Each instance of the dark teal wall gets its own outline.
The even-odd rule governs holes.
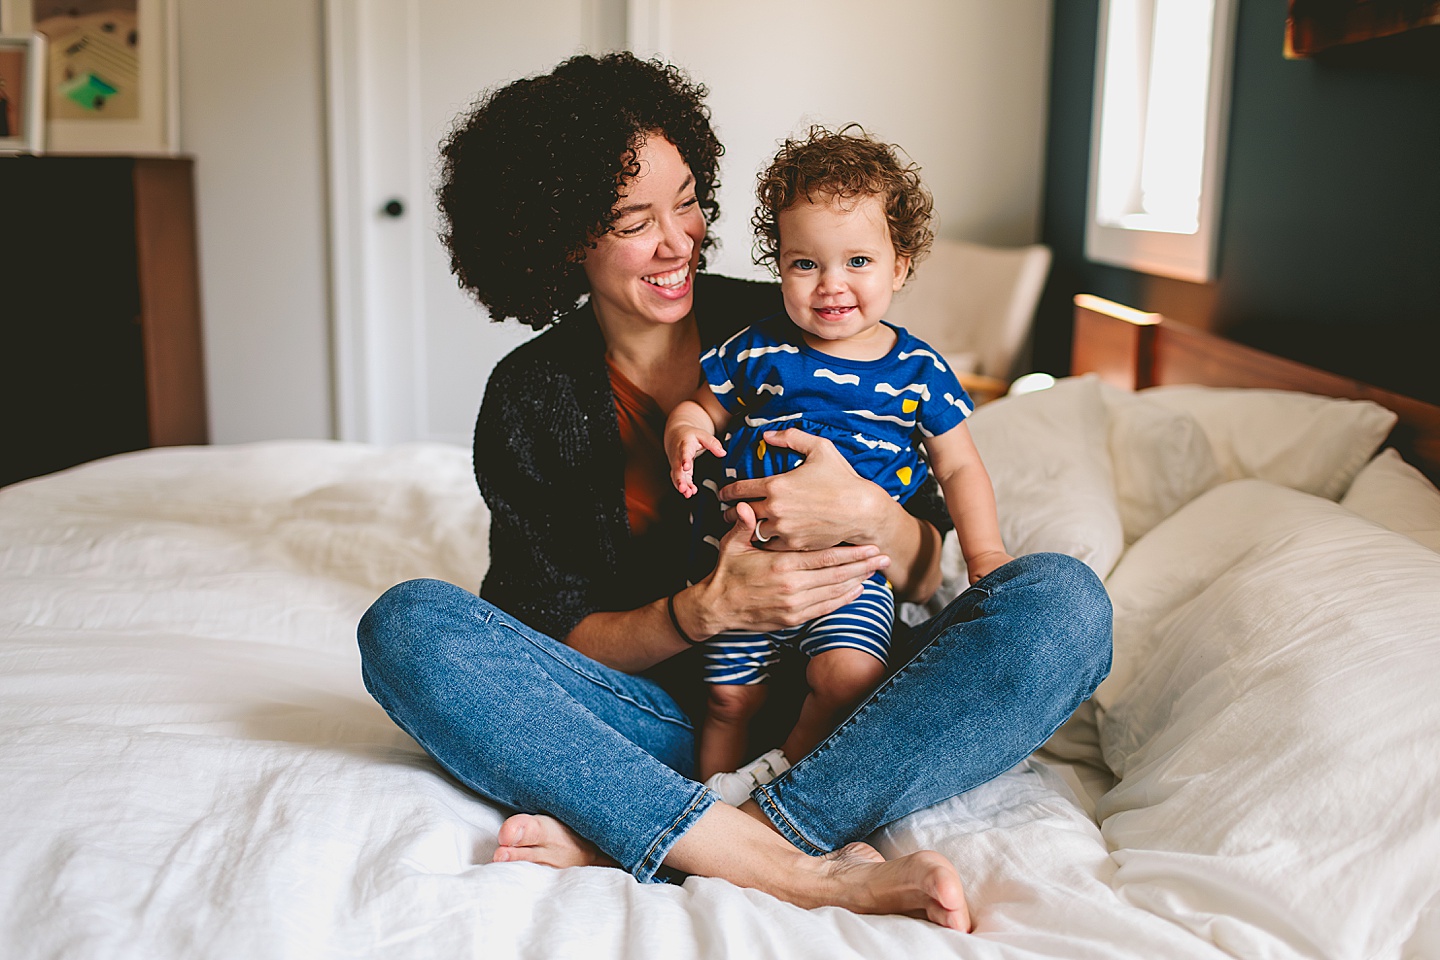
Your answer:
[[[1286,0],[1239,0],[1227,166],[1225,174],[1217,280],[1203,285],[1163,279],[1088,262],[1084,257],[1084,228],[1099,0],[1055,0],[1043,239],[1055,250],[1055,266],[1037,317],[1036,367],[1067,370],[1071,296],[1090,292],[1200,325],[1278,353],[1440,402],[1440,76],[1440,27],[1425,28],[1397,38],[1342,48],[1325,60],[1287,61],[1282,56]]]

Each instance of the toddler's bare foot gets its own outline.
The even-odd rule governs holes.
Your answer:
[[[929,920],[943,926],[968,933],[972,926],[961,882],[952,864],[935,851],[922,851],[888,862],[872,847],[863,843],[852,843],[822,859],[828,890],[820,888],[814,891],[821,903],[841,906],[858,913],[873,914],[898,914]]]
[[[617,866],[616,862],[603,854],[598,848],[555,818],[542,814],[517,814],[505,820],[499,832],[499,846],[492,858],[493,862],[532,862],[559,868],[578,866]]]

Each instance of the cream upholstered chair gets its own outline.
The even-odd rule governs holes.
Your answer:
[[[1051,250],[1042,244],[1013,248],[991,247],[972,243],[937,239],[929,256],[918,265],[915,275],[896,296],[886,319],[905,328],[938,349],[958,373],[982,376],[963,379],[968,389],[972,380],[991,383],[993,392],[1002,392],[1016,374],[1032,327],[1035,309],[1050,268]]]

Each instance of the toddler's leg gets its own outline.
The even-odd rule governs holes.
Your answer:
[[[707,712],[702,728],[698,750],[698,778],[703,781],[717,773],[733,771],[748,759],[748,725],[765,701],[768,689],[762,682],[748,685],[714,684],[709,685]]]
[[[823,739],[878,685],[884,674],[885,664],[869,653],[851,648],[839,647],[816,654],[809,662],[806,674],[811,691],[804,702],[798,721],[781,748],[791,764],[797,763]]]
[[[697,750],[698,777],[702,782],[717,773],[733,771],[748,759],[748,724],[766,700],[767,688],[763,685],[778,656],[777,644],[769,636],[735,633],[716,636],[705,643],[705,680],[709,686],[708,707]]]
[[[797,723],[783,745],[783,753],[792,764],[797,763],[828,735],[879,683],[883,676],[894,618],[894,595],[883,575],[877,575],[867,581],[860,597],[831,613],[808,624],[799,641],[800,649],[810,658],[806,677],[811,691],[804,702]]]

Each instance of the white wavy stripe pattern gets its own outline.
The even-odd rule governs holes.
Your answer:
[[[742,351],[736,356],[736,362],[741,363],[751,359],[775,353],[800,354],[799,348],[791,344],[779,344],[771,346],[762,346],[750,348]]]
[[[813,376],[816,377],[830,380],[838,384],[845,385],[859,385],[860,379],[857,375],[851,374],[839,374],[827,368],[820,368],[813,371]]]
[[[713,354],[723,357],[726,355],[727,349],[734,340],[747,332],[750,328],[746,327],[738,331],[729,338],[706,354],[702,357],[702,361]]]
[[[966,417],[970,416],[973,410],[961,400],[947,392],[943,395],[947,403],[960,409]]]
[[[773,418],[747,417],[745,419],[746,426],[755,427],[792,420],[799,419],[803,417],[805,413],[801,412]]]
[[[913,383],[901,387],[897,387],[885,382],[875,384],[875,392],[884,393],[894,397],[899,397],[906,393],[914,393],[919,395],[922,400],[929,401],[931,397],[927,385],[919,383]]]
[[[912,351],[901,351],[897,356],[898,359],[905,360],[913,356],[921,356],[929,358],[934,364],[938,370],[943,372],[947,369],[945,365],[937,355],[931,351],[923,349],[919,349]]]
[[[852,434],[853,439],[872,450],[881,449],[891,453],[899,453],[903,452],[901,447],[887,441],[869,438],[859,433]]]
[[[859,409],[843,411],[848,415],[858,416],[873,421],[879,421],[892,422],[904,427],[912,428],[916,425],[916,421],[912,419],[908,420],[892,415],[879,414],[872,411]]]

